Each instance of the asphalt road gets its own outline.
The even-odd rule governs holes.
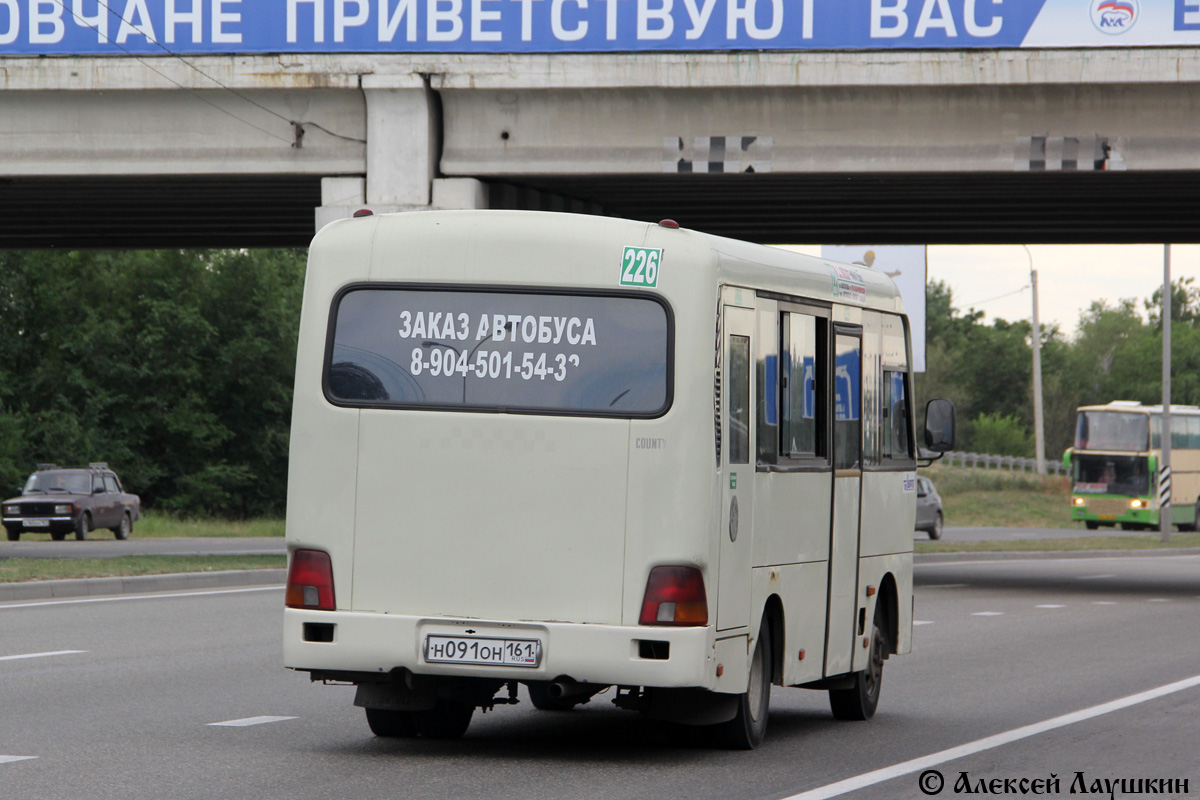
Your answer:
[[[286,547],[284,538],[139,538],[135,535],[126,541],[116,541],[106,532],[92,533],[93,538],[83,542],[70,539],[60,542],[51,541],[45,536],[27,535],[19,542],[0,541],[0,558],[99,558],[132,555],[212,555],[286,554]],[[981,541],[1030,539],[1079,538],[1114,535],[1114,528],[1091,531],[1078,526],[1065,528],[990,528],[945,527],[943,541]],[[1119,535],[1139,535],[1158,540],[1158,532],[1135,533],[1116,531]],[[914,541],[928,540],[926,532],[914,532]]]
[[[823,693],[775,688],[767,742],[753,753],[713,751],[697,730],[650,723],[612,707],[604,695],[572,713],[536,712],[527,703],[478,716],[462,741],[384,740],[372,737],[348,687],[317,685],[280,667],[281,588],[269,587],[182,594],[0,604],[0,796],[46,800],[86,798],[439,798],[924,798],[917,781],[930,768],[944,774],[946,798],[964,770],[972,780],[1060,778],[1059,793],[1067,797],[1076,771],[1093,778],[1188,778],[1190,793],[1164,796],[1200,797],[1195,744],[1200,734],[1200,556],[962,561],[917,565],[915,653],[887,662],[880,712],[868,723],[835,722]],[[1071,714],[1045,730],[1022,729]],[[1095,707],[1133,696],[1124,708]],[[1171,691],[1156,697],[1137,696],[1161,686]]]

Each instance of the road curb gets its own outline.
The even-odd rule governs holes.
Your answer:
[[[914,554],[914,564],[969,560],[986,561],[1023,560],[1111,558],[1169,556],[1200,556],[1200,548],[1168,548],[1148,550],[1098,550],[1076,551],[965,551],[959,552]]]
[[[257,570],[237,570],[121,577],[34,581],[0,584],[0,602],[7,601],[98,596],[248,586],[283,585],[286,581],[287,569],[261,569]]]

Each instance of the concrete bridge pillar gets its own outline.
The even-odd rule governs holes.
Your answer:
[[[487,188],[481,181],[470,178],[437,179],[440,121],[432,92],[422,75],[366,75],[361,78],[366,105],[366,177],[330,177],[322,179],[322,205],[316,211],[316,230],[333,220],[350,216],[359,209],[368,208],[377,213],[443,208],[466,209],[488,207]]]

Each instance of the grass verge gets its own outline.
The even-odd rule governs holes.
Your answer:
[[[143,516],[142,520],[135,524],[134,537],[139,538],[207,537],[233,537],[237,538],[260,537],[283,537],[285,532],[285,524],[283,519],[267,518],[235,521],[210,519],[187,519],[156,511],[146,511]],[[103,531],[98,531],[96,536],[102,536]]]
[[[946,524],[953,526],[1053,528],[1069,527],[1078,524],[1070,522],[1069,483],[1066,476],[1039,476],[1035,474],[973,468],[951,468],[934,465],[921,473],[933,481],[943,501]]]
[[[926,542],[918,541],[914,543],[914,552],[918,554],[933,553],[1022,552],[1090,551],[1094,550],[1113,551],[1148,550],[1200,547],[1200,533],[1172,533],[1170,543],[1162,544],[1157,534],[1137,536],[1111,536],[1052,539],[1044,540],[1015,540],[962,542],[934,541]]]
[[[230,570],[282,569],[287,567],[287,556],[281,555],[181,556],[125,556],[110,558],[18,558],[0,559],[0,583],[83,578],[123,577],[193,572],[209,572]]]

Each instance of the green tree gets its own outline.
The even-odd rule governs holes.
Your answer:
[[[1028,431],[1015,416],[1002,416],[998,414],[982,414],[972,421],[973,447],[974,451],[988,454],[1025,457],[1031,450],[1031,437]]]
[[[79,463],[107,460],[148,504],[195,514],[241,516],[281,512],[285,501],[287,437],[304,259],[303,251],[0,252],[0,481],[17,484],[37,462]]]

